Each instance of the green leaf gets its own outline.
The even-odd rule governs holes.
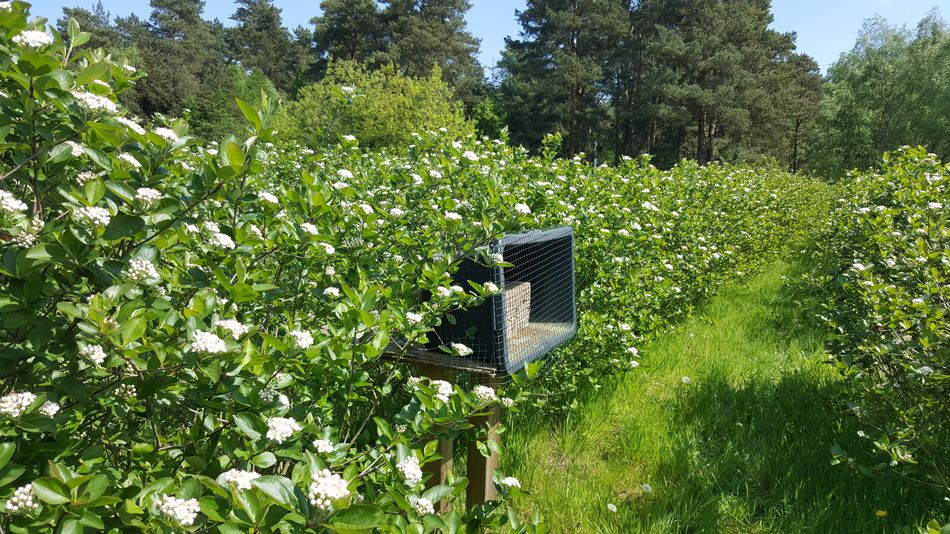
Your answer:
[[[257,298],[258,294],[251,285],[244,283],[239,283],[231,287],[229,292],[233,301],[237,303],[247,302]]]
[[[383,528],[389,525],[385,512],[381,509],[375,506],[367,504],[357,504],[339,512],[330,520],[330,524],[337,530],[370,530],[376,528]]]
[[[255,130],[261,130],[262,123],[258,111],[250,104],[244,101],[239,98],[235,98],[235,100],[242,113],[249,123],[253,126]]]
[[[244,162],[245,156],[240,146],[232,139],[228,139],[223,144],[223,153],[226,155],[228,164],[232,167],[237,168],[241,167]]]
[[[277,461],[276,455],[271,452],[265,451],[254,457],[251,461],[255,466],[262,468],[268,468],[274,465]]]
[[[0,469],[6,466],[16,449],[15,444],[11,443],[0,443]]]
[[[255,441],[261,438],[263,434],[263,425],[259,418],[246,412],[234,414],[233,419],[239,431],[244,435],[254,441]]]
[[[293,484],[288,478],[274,475],[266,475],[258,478],[252,481],[253,485],[262,491],[277,503],[285,507],[291,508],[295,508],[298,500]]]
[[[66,491],[59,482],[54,479],[46,477],[32,481],[32,488],[37,497],[44,502],[55,505],[67,503],[70,500]]]
[[[114,241],[134,235],[140,231],[145,227],[145,221],[141,218],[136,216],[132,216],[120,213],[113,217],[106,228],[102,237],[108,241]]]

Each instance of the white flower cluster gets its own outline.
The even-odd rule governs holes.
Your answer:
[[[262,201],[266,203],[273,204],[275,205],[279,203],[279,200],[274,194],[267,191],[262,191],[258,193],[258,198]]]
[[[74,213],[77,219],[82,223],[97,226],[107,226],[111,220],[111,216],[108,210],[104,208],[93,206],[89,207],[82,207],[75,210]]]
[[[460,343],[453,342],[449,344],[453,353],[461,357],[469,356],[474,353],[471,348],[464,344]]]
[[[232,238],[226,234],[219,232],[211,235],[210,241],[212,245],[220,248],[227,249],[234,249],[236,245]]]
[[[0,1],[0,12],[7,12],[11,11],[12,7],[12,2],[10,1]]]
[[[491,293],[497,293],[499,290],[498,286],[494,283],[489,281],[490,282],[485,282],[483,286],[485,290]]]
[[[525,215],[529,215],[532,213],[530,208],[528,205],[521,203],[515,203],[514,209],[518,214]]]
[[[192,349],[196,352],[203,352],[212,354],[219,353],[223,353],[227,351],[226,345],[224,341],[214,333],[199,330],[195,332],[192,343]]]
[[[217,327],[229,332],[236,341],[238,339],[249,331],[250,327],[241,323],[234,319],[225,319],[223,320],[219,320],[214,323]]]
[[[164,515],[173,520],[179,525],[183,527],[187,527],[192,526],[200,509],[198,500],[194,499],[182,499],[169,495],[163,495],[160,502],[160,510]]]
[[[331,507],[332,501],[345,498],[349,496],[350,492],[347,487],[347,483],[340,475],[333,473],[327,469],[324,469],[319,472],[314,474],[313,481],[310,486],[308,496],[311,503],[321,510],[326,510]]]
[[[128,153],[122,153],[115,157],[119,160],[124,162],[132,167],[137,169],[141,167],[141,163],[132,155]]]
[[[176,142],[180,139],[178,135],[172,130],[166,127],[158,127],[153,132],[167,141],[172,143]]]
[[[413,312],[406,312],[406,319],[408,324],[413,325],[419,324],[423,320],[423,316],[421,314]]]
[[[161,192],[152,188],[143,187],[137,189],[135,198],[144,204],[152,204],[160,200],[163,196]]]
[[[76,177],[76,181],[78,185],[83,185],[89,181],[95,179],[97,175],[95,173],[88,171],[84,171],[79,173]]]
[[[420,465],[419,460],[413,456],[408,456],[396,465],[397,470],[400,472],[405,480],[406,485],[411,487],[421,482],[423,474]]]
[[[318,233],[318,229],[313,223],[305,222],[300,224],[301,229],[306,233],[313,235],[315,235]]]
[[[102,346],[97,344],[95,345],[87,345],[80,350],[80,355],[92,361],[97,366],[102,364],[105,360],[107,356]]]
[[[142,135],[146,133],[144,128],[140,125],[134,121],[125,117],[115,117],[115,120],[125,126],[130,130],[137,134]]]
[[[53,41],[52,37],[45,31],[33,30],[25,30],[12,38],[13,42],[18,45],[33,48],[37,48],[51,44]]]
[[[119,384],[114,390],[114,395],[121,397],[128,399],[136,398],[137,392],[136,387],[132,384]]]
[[[52,418],[61,410],[61,406],[57,403],[52,401],[47,401],[37,410],[44,416]]]
[[[517,488],[520,489],[521,485],[520,481],[516,478],[511,476],[509,476],[500,480],[500,484],[504,486]]]
[[[480,401],[492,401],[497,399],[496,393],[494,389],[488,386],[482,385],[477,385],[473,391],[476,397]]]
[[[312,335],[308,331],[294,330],[289,333],[290,336],[294,338],[296,344],[299,348],[304,349],[308,348],[313,345],[314,340]]]
[[[329,297],[334,298],[339,297],[340,293],[339,289],[335,287],[328,287],[324,289],[323,294]]]
[[[16,198],[10,193],[6,191],[0,190],[0,212],[4,212],[10,214],[24,212],[29,208],[26,204]]]
[[[35,394],[28,392],[11,392],[0,399],[0,413],[14,419],[22,415],[33,403],[36,399]]]
[[[437,392],[433,397],[446,403],[449,401],[449,397],[454,393],[454,389],[450,383],[442,380],[436,380],[432,381],[432,385],[436,388]]]
[[[424,516],[425,515],[434,514],[435,512],[434,506],[431,500],[423,497],[419,497],[414,506],[415,511],[420,515]]]
[[[479,157],[475,152],[471,151],[465,151],[462,156],[465,159],[469,161],[476,162],[479,160]]]
[[[150,260],[143,258],[131,259],[125,274],[130,279],[134,281],[142,281],[150,279],[156,279],[160,278],[160,274]]]
[[[34,501],[34,494],[32,484],[27,484],[16,489],[13,495],[7,501],[5,507],[7,512],[13,514],[21,512],[28,513],[35,510],[39,507],[39,503]]]
[[[78,90],[73,90],[71,94],[81,106],[94,111],[103,110],[113,113],[117,111],[117,106],[111,99],[90,92]]]
[[[292,418],[276,417],[272,417],[267,420],[268,430],[265,436],[269,439],[278,443],[282,443],[296,432],[303,428]]]
[[[462,217],[459,213],[451,211],[447,211],[446,213],[445,211],[445,218],[450,221],[461,221]]]
[[[334,449],[334,445],[331,441],[324,439],[317,439],[313,441],[313,445],[317,452],[323,454],[332,453]]]
[[[226,484],[233,484],[237,489],[252,490],[252,481],[260,477],[259,473],[252,471],[234,469],[230,469],[220,475],[220,480]]]

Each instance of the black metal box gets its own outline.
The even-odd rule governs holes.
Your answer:
[[[527,363],[537,359],[574,336],[577,331],[575,287],[574,235],[571,227],[561,227],[552,230],[536,231],[507,236],[492,243],[490,253],[501,256],[502,262],[511,266],[488,265],[471,258],[464,259],[453,278],[459,285],[467,286],[467,280],[480,283],[492,282],[502,290],[477,307],[451,312],[454,323],[445,317],[430,338],[430,347],[461,342],[474,352],[462,359],[472,359],[495,368],[499,374],[511,375],[522,369]]]

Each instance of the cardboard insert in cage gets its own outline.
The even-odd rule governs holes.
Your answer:
[[[508,267],[484,265],[473,259],[464,259],[453,279],[463,286],[468,281],[483,283],[491,281],[503,289],[500,294],[491,297],[478,307],[453,312],[454,324],[446,319],[431,336],[430,348],[457,342],[472,347],[473,355],[460,359],[473,360],[497,370],[499,374],[511,375],[522,369],[526,364],[543,356],[575,335],[577,330],[573,231],[569,226],[555,229],[506,236],[491,245],[491,252],[501,254]],[[452,356],[445,362],[450,368],[453,364]]]

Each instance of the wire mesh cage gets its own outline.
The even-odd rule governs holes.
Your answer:
[[[501,254],[504,263],[511,266],[484,265],[473,259],[465,259],[453,277],[460,285],[470,281],[481,283],[492,282],[503,290],[476,307],[455,311],[436,328],[428,347],[449,346],[453,343],[461,343],[472,349],[472,354],[464,358],[447,357],[446,366],[469,365],[464,360],[473,360],[492,368],[500,375],[514,375],[528,363],[543,356],[575,335],[577,331],[575,287],[574,239],[572,227],[510,235],[496,241],[490,246],[491,254]]]

